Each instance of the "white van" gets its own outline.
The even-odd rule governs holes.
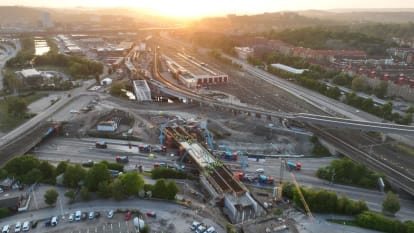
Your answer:
[[[81,210],[80,212],[79,210],[75,212],[75,221],[80,221],[81,219]]]
[[[52,216],[51,222],[51,226],[56,226],[58,223],[57,217],[55,215],[53,218]]]
[[[210,227],[206,230],[206,233],[216,233],[215,228],[212,226]]]
[[[5,225],[2,229],[2,233],[9,233],[10,229],[10,226],[9,225]]]
[[[201,224],[200,222],[194,221],[191,225],[190,229],[192,230],[196,230]]]
[[[25,221],[23,224],[22,230],[25,232],[25,231],[29,231],[30,227],[30,222],[29,221]]]

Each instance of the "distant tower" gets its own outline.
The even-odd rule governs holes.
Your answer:
[[[50,14],[49,12],[43,12],[42,15],[42,24],[43,28],[49,28],[53,27],[53,23],[51,19]]]

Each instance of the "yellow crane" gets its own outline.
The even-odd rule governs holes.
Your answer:
[[[314,221],[314,218],[308,205],[305,199],[298,183],[295,176],[291,170],[289,170],[289,172],[292,178],[292,180],[297,190],[301,201],[310,220]],[[283,182],[284,170],[288,167],[287,163],[288,162],[284,159],[281,160],[280,174],[279,183],[278,182],[277,196],[276,200],[277,202],[281,202],[282,200],[283,186]]]

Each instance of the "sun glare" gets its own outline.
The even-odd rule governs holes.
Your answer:
[[[144,6],[158,14],[165,16],[175,17],[182,18],[189,18],[200,17],[209,15],[213,14],[217,11],[217,7],[204,1],[185,0],[177,1],[173,1],[169,0],[165,1],[157,1],[151,1]]]

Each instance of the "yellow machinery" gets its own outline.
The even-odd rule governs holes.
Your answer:
[[[289,172],[292,178],[292,180],[297,190],[301,201],[310,220],[313,220],[314,218],[308,205],[309,204],[307,204],[299,185],[294,175],[290,169]],[[280,177],[278,185],[276,202],[281,202],[282,200],[283,186],[283,182],[284,170],[288,167],[287,165],[287,161],[284,159],[282,159],[281,162],[280,173]]]

